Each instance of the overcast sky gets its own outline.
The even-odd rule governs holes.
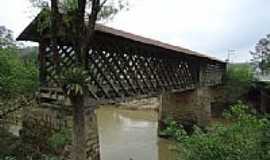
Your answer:
[[[236,51],[232,58],[233,62],[244,62],[250,60],[249,50],[253,49],[256,42],[261,38],[270,33],[270,0],[130,0],[130,10],[118,14],[113,21],[108,23],[107,25],[133,33],[158,40],[168,43],[188,48],[224,60],[226,59],[228,50],[232,49]],[[13,30],[16,36],[30,23],[36,13],[32,11],[28,0],[0,0],[0,25],[4,25]]]

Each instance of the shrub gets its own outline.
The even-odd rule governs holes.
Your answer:
[[[3,48],[5,49],[0,49],[0,96],[12,96],[22,94],[31,93],[35,91],[38,85],[38,75],[37,77],[38,71],[36,65],[33,63],[27,63],[25,64],[21,58],[19,56],[18,50],[15,48]]]
[[[174,138],[175,140],[180,141],[184,138],[186,137],[187,133],[184,129],[183,126],[179,125],[178,124],[174,119],[173,121],[173,118],[168,116],[168,117],[165,118],[164,123],[166,127],[162,130],[160,131],[160,135],[162,136]]]
[[[269,130],[270,132],[269,120],[265,118],[259,118],[249,112],[249,108],[240,103],[231,107],[233,108],[225,113],[227,119],[233,120],[229,126],[225,126],[221,124],[217,124],[207,132],[203,132],[198,128],[196,128],[194,133],[190,136],[184,135],[184,137],[177,137],[177,140],[179,140],[179,152],[182,158],[186,160],[265,160],[269,159],[270,154],[269,151],[270,144],[269,141]]]
[[[41,127],[38,134],[28,129],[20,131],[20,137],[15,136],[10,133],[4,129],[0,127],[0,148],[6,148],[0,151],[0,160],[11,160],[11,158],[15,160],[23,160],[27,159],[40,160],[60,160],[60,157],[65,146],[71,144],[71,131],[67,129],[63,129],[57,132],[48,135],[49,131],[45,127]]]
[[[61,129],[60,131],[54,134],[48,139],[48,143],[51,150],[54,151],[63,150],[65,146],[71,144],[72,141],[71,136],[72,138],[71,131],[68,129]]]

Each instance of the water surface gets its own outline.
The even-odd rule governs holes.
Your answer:
[[[164,139],[158,138],[157,133],[158,117],[158,113],[154,111],[126,110],[108,106],[109,107],[102,107],[97,110],[99,133],[100,142],[101,148],[101,160],[162,160],[175,160],[175,153],[171,149],[174,147],[172,142]]]

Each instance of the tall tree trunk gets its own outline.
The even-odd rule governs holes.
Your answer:
[[[51,28],[51,37],[52,37],[51,39],[53,55],[53,59],[54,63],[56,66],[56,67],[58,71],[59,55],[57,47],[57,37],[58,39],[57,35],[58,31],[59,15],[58,4],[58,0],[51,0],[51,10],[52,8],[51,17],[51,25],[52,23],[50,30]]]
[[[73,160],[86,160],[86,147],[85,122],[84,103],[84,97],[82,96],[76,96],[71,98],[72,103],[73,107]]]

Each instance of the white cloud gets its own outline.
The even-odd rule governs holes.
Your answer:
[[[1,0],[0,5],[0,25],[4,25],[10,29],[14,31],[16,37],[31,21],[30,12],[30,5],[28,1],[29,0]]]

